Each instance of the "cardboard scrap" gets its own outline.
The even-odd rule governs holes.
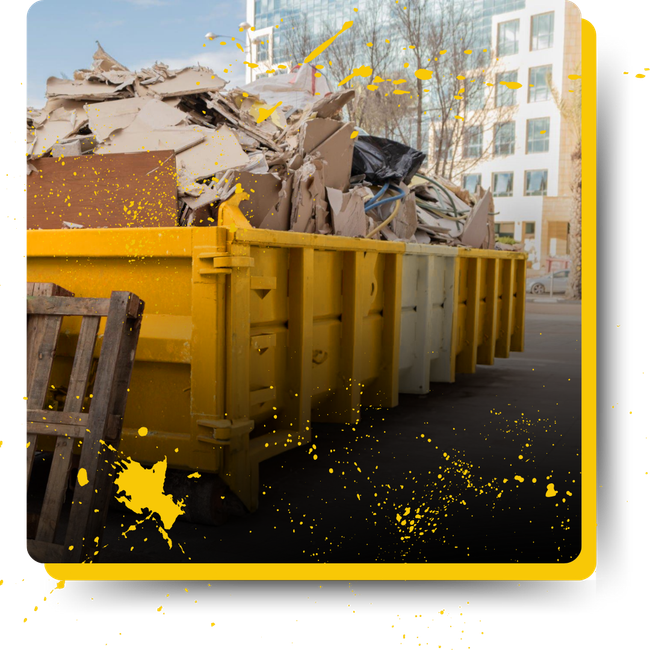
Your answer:
[[[462,244],[468,246],[475,248],[480,248],[488,234],[488,215],[491,196],[491,192],[489,189],[487,192],[473,208],[467,220],[461,239]]]
[[[327,197],[331,211],[333,230],[336,235],[351,237],[366,237],[368,223],[364,208],[363,196],[364,192],[361,188],[356,188],[349,192],[345,193],[335,188],[327,187]]]
[[[301,168],[295,172],[292,197],[292,207],[290,221],[290,230],[295,231],[313,233],[325,229],[328,211],[327,204],[325,199],[324,164],[321,160],[308,158]]]

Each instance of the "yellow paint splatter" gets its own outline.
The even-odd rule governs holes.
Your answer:
[[[194,473],[189,475],[188,474],[188,478],[199,478],[202,476],[197,472]]]
[[[87,472],[85,468],[80,468],[78,471],[77,478],[79,485],[83,487],[84,486],[89,483]]]
[[[380,83],[385,81],[384,79],[379,76],[375,76],[372,83],[375,84]]]
[[[379,87],[376,85],[371,84],[367,86],[368,89],[372,91],[376,90]]]
[[[142,438],[143,437],[147,436],[148,432],[148,430],[146,427],[142,427],[138,429],[138,436],[139,434]]]
[[[542,130],[541,129],[540,134],[544,134],[548,131],[545,130]]]
[[[553,497],[557,495],[558,493],[554,488],[554,484],[550,482],[547,486],[547,491],[545,496],[548,497]]]
[[[572,80],[579,79],[581,78],[581,75],[575,74],[570,74],[572,75],[568,75],[568,78]]]
[[[371,76],[374,70],[369,66],[363,65],[356,68],[354,68],[352,73],[339,82],[338,87],[346,83],[356,76],[367,77]]]
[[[636,76],[636,78],[645,78],[646,75],[640,73],[634,76]]]
[[[498,82],[502,85],[504,85],[510,89],[515,90],[522,87],[522,84],[517,82],[502,81]]]
[[[458,116],[455,116],[455,119],[459,119],[464,121],[464,118],[460,116],[456,115]]]
[[[368,47],[372,47],[373,45],[373,43],[372,42],[368,42],[367,45]]]
[[[433,72],[425,69],[419,69],[414,72],[415,77],[422,80],[428,80],[432,78]]]
[[[445,50],[441,50],[440,53],[441,55],[446,53],[447,52],[446,48]]]
[[[519,482],[523,482],[524,480],[524,478],[518,475],[517,475],[513,478]]]
[[[359,133],[359,132],[355,130],[351,133],[350,138],[353,139],[357,137]]]
[[[459,80],[464,80],[466,77],[462,75],[458,75],[456,78]]]
[[[404,83],[406,83],[406,80],[404,79],[397,79],[392,81],[392,82],[394,85],[398,85]]]
[[[353,26],[353,21],[346,21],[341,28],[336,34],[313,50],[309,55],[305,58],[304,63],[308,63],[314,59],[326,49],[344,32],[348,29]]]
[[[466,54],[471,54],[472,52],[472,50],[470,49],[466,50],[463,52]]]
[[[258,64],[244,61],[243,63],[253,69],[258,67]]]
[[[167,461],[166,457],[149,469],[145,468],[137,462],[129,458],[118,463],[118,474],[115,480],[119,495],[124,492],[124,496],[116,496],[116,499],[137,514],[142,514],[145,509],[158,515],[164,528],[169,530],[179,516],[183,514],[184,501],[175,502],[172,494],[164,494],[164,484],[167,467]],[[171,549],[171,540],[167,540]],[[166,537],[161,528],[161,534]]]
[[[279,101],[273,106],[268,108],[264,107],[259,107],[259,116],[256,121],[258,124],[262,122],[270,116],[283,102]]]
[[[244,51],[244,49],[240,43],[236,43],[236,45],[243,53]]]
[[[393,92],[393,94],[399,95],[406,94],[410,94],[410,91],[395,89]]]

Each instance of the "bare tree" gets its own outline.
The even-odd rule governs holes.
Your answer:
[[[582,227],[582,167],[581,144],[582,102],[582,90],[581,79],[577,78],[572,94],[561,97],[556,87],[552,85],[547,78],[554,101],[562,117],[569,126],[575,142],[571,158],[573,168],[572,173],[571,191],[573,200],[569,231],[569,244],[571,264],[565,298],[575,300],[581,299],[582,286],[581,279]],[[581,70],[577,70],[578,78]]]

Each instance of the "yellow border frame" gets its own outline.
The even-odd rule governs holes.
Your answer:
[[[46,573],[57,580],[320,580],[578,580],[588,578],[596,568],[596,323],[596,117],[596,33],[591,23],[582,19],[582,81],[583,104],[582,127],[583,201],[583,249],[582,353],[582,551],[571,563],[543,564],[425,564],[190,564],[45,564]]]

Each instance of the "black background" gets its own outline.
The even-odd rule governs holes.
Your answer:
[[[650,83],[622,75],[624,69],[633,73],[650,63],[647,48],[647,17],[635,2],[616,5],[589,1],[582,8],[599,30],[598,102],[598,569],[590,581],[575,583],[541,582],[210,582],[70,583],[43,604],[39,599],[54,586],[20,547],[21,510],[8,502],[20,502],[16,492],[22,448],[16,431],[4,433],[1,480],[6,483],[3,520],[11,523],[11,543],[4,544],[0,576],[6,581],[0,589],[0,604],[5,631],[17,628],[28,648],[36,641],[90,648],[123,647],[144,643],[237,643],[241,648],[263,643],[273,647],[318,647],[325,641],[345,647],[398,647],[401,632],[408,635],[403,647],[416,647],[416,633],[431,647],[517,647],[547,643],[560,648],[581,644],[597,635],[598,646],[621,645],[641,634],[639,601],[644,591],[643,577],[647,570],[644,539],[648,469],[642,392],[647,330],[642,303],[645,273],[637,266],[646,259],[648,163],[647,106]],[[5,197],[7,214],[19,214],[18,194],[22,184],[20,125],[17,116],[9,138]],[[14,260],[15,222],[6,222],[6,258]],[[21,281],[2,282],[2,292],[12,291],[12,305],[20,298]],[[464,642],[459,642],[459,611],[468,622]],[[436,613],[443,608],[455,615],[452,619],[442,618]],[[428,631],[425,626],[433,615],[438,619]],[[42,606],[36,615],[31,610],[36,602]],[[17,94],[23,90],[16,72]],[[165,617],[155,611],[162,604]],[[617,401],[623,408],[610,408]],[[21,627],[25,614],[30,620]]]

